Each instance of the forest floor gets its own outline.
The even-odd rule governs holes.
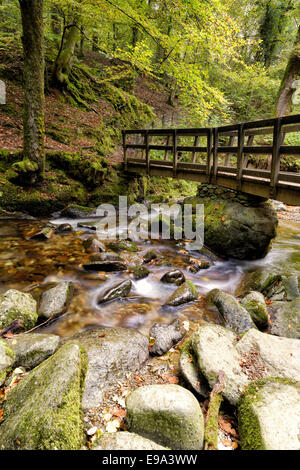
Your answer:
[[[92,152],[95,145],[95,131],[110,121],[114,114],[114,107],[101,95],[95,104],[94,102],[91,110],[80,109],[76,108],[76,113],[74,107],[65,100],[63,94],[57,90],[51,88],[46,92],[45,101],[45,120],[46,134],[45,145],[46,151],[62,151],[73,152],[82,150]],[[0,149],[7,150],[11,153],[22,150],[23,138],[22,109],[24,96],[22,86],[22,59],[18,53],[14,56],[1,57],[2,61],[9,62],[5,64],[10,71],[7,78],[1,77],[0,69],[0,78],[5,79],[7,94],[6,105],[0,105]],[[159,82],[149,78],[138,76],[135,81],[133,90],[130,91],[139,101],[146,104],[152,108],[158,124],[164,115],[167,120],[176,119],[179,111],[168,104],[168,92]],[[114,61],[106,58],[101,54],[93,52],[87,52],[81,63],[90,67],[103,67],[108,69],[114,65]],[[118,146],[112,154],[106,156],[113,164],[122,161],[122,146]]]

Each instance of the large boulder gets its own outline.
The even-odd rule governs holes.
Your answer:
[[[97,303],[99,304],[121,298],[127,297],[131,290],[132,286],[132,282],[129,278],[109,288],[99,295],[97,299]]]
[[[71,282],[66,281],[62,281],[52,288],[44,292],[42,296],[41,301],[39,308],[39,315],[48,318],[55,318],[65,313],[68,308],[71,298],[73,290],[73,286]]]
[[[165,450],[165,447],[163,447],[150,440],[138,435],[134,433],[124,432],[116,432],[112,433],[106,433],[98,439],[95,442],[91,450],[155,450]]]
[[[78,450],[82,447],[84,435],[81,414],[81,400],[87,364],[85,352],[78,343],[70,342],[59,349],[56,353],[33,370],[18,383],[9,394],[3,406],[4,411],[2,420],[0,424],[0,450]]]
[[[123,380],[128,372],[136,372],[144,365],[149,356],[148,339],[136,331],[122,328],[108,328],[96,327],[77,334],[71,338],[82,344],[88,355],[88,368],[82,404],[84,409],[94,408],[98,407],[102,404],[104,393],[119,380]]]
[[[29,294],[20,292],[13,289],[11,289],[6,292],[0,296],[0,329],[4,328],[17,319],[22,321],[23,327],[24,330],[28,330],[34,327],[38,318],[36,307],[36,302],[33,297]]]
[[[252,328],[256,328],[254,323],[249,312],[245,308],[241,306],[233,296],[219,289],[214,289],[208,293],[207,300],[208,303],[212,303],[216,306],[223,318],[225,323],[225,326],[238,334],[244,333],[246,331]]]
[[[280,336],[284,336],[290,338],[296,338],[300,339],[300,299],[299,297],[291,301],[276,301],[272,302],[269,307],[269,311],[271,319],[270,329],[270,333],[274,335]]]
[[[293,381],[279,378],[266,378],[268,379],[252,382],[242,394],[239,401],[238,411],[239,419],[239,429],[241,440],[241,445],[243,450],[300,450],[299,430],[300,428],[300,382]]]
[[[30,369],[34,368],[50,356],[54,354],[58,347],[60,339],[58,335],[48,334],[29,333],[27,334],[18,335],[11,339],[7,340],[8,346],[14,351],[15,355],[14,367],[21,366]]]
[[[206,191],[203,191],[205,185],[200,185],[198,197],[185,198],[184,203],[192,204],[194,210],[197,204],[204,204],[204,212],[205,216],[204,227],[205,244],[215,252],[230,257],[240,259],[256,259],[264,257],[268,251],[271,240],[276,236],[276,231],[278,222],[276,213],[270,203],[260,198],[251,196],[231,190],[226,190],[216,186],[210,185],[206,185]]]
[[[193,394],[181,386],[180,385],[150,385],[141,387],[130,393],[126,399],[128,430],[141,435],[171,449],[188,450],[200,450],[203,448],[204,426],[204,420],[200,406]]]
[[[6,378],[6,376],[12,366],[13,366],[15,358],[15,354],[13,350],[8,346],[4,340],[0,339],[0,387],[4,382]]]
[[[247,331],[240,340],[233,332],[221,326],[208,324],[200,327],[191,338],[191,343],[192,352],[196,360],[194,367],[199,369],[206,379],[211,388],[218,382],[220,370],[224,372],[225,378],[223,395],[235,406],[242,391],[251,381],[268,376],[276,376],[300,381],[300,344],[298,340],[272,336],[254,329]]]

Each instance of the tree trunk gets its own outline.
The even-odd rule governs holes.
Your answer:
[[[55,62],[53,74],[53,80],[56,85],[63,86],[67,84],[72,67],[75,49],[76,44],[79,38],[79,30],[76,25],[72,25],[64,28],[63,35],[59,52]]]
[[[291,100],[293,92],[292,83],[298,78],[300,78],[300,26],[298,30],[297,36],[293,50],[289,58],[287,66],[279,89],[276,106],[276,117],[287,115],[291,112]]]
[[[31,171],[41,178],[44,176],[45,163],[44,140],[45,131],[44,130],[44,38],[43,15],[43,0],[19,0],[22,18],[23,35],[22,39],[24,55],[24,161],[31,161],[33,165],[26,165],[27,171]]]

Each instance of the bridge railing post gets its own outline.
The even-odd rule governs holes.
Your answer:
[[[277,118],[274,123],[273,136],[273,144],[272,161],[271,166],[270,189],[270,197],[275,199],[277,194],[278,181],[279,177],[280,165],[280,148],[282,143],[281,118]]]
[[[177,148],[178,140],[177,131],[175,128],[173,131],[173,177],[176,178],[177,174],[177,165],[178,161]]]
[[[127,171],[127,155],[126,138],[126,133],[123,129],[122,131],[122,136],[123,146],[124,162],[124,170]]]
[[[145,141],[144,139],[145,146],[145,150],[146,166],[146,170],[148,176],[150,173],[150,161],[149,144],[149,132],[147,129],[145,132]]]
[[[216,183],[217,174],[218,164],[218,154],[219,136],[219,132],[217,127],[215,128],[213,128],[213,159],[212,174],[211,179],[212,183]]]
[[[211,174],[212,162],[213,142],[213,129],[211,128],[209,128],[207,134],[207,165],[206,169],[207,179],[208,184],[210,182]]]
[[[243,163],[243,154],[244,148],[245,134],[244,125],[240,124],[238,128],[238,143],[237,164],[237,176],[236,174],[237,180],[237,190],[241,191],[242,183],[242,175],[244,166]]]

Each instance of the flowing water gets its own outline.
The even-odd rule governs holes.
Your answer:
[[[210,268],[193,273],[189,269],[191,265],[191,258],[208,259],[203,255],[190,251],[188,244],[168,241],[137,242],[139,251],[134,253],[122,252],[121,256],[131,265],[142,265],[144,255],[149,249],[157,251],[158,259],[148,265],[151,274],[146,278],[137,281],[132,278],[133,287],[128,298],[118,301],[97,305],[97,299],[101,292],[132,275],[127,273],[86,272],[81,265],[89,260],[89,256],[84,247],[84,240],[96,232],[92,230],[78,227],[79,220],[54,219],[49,222],[56,225],[67,222],[73,225],[75,231],[68,233],[56,234],[46,242],[27,240],[29,235],[44,226],[49,220],[9,220],[0,220],[0,293],[12,288],[31,293],[38,301],[42,292],[61,280],[72,280],[76,289],[68,313],[45,327],[43,331],[54,332],[61,335],[68,335],[90,325],[119,326],[137,329],[146,334],[153,323],[159,321],[168,322],[177,317],[195,322],[207,321],[222,322],[217,312],[206,307],[204,298],[206,293],[213,288],[220,288],[233,294],[244,274],[257,269],[266,269],[273,272],[300,274],[300,222],[280,221],[277,238],[273,242],[271,250],[265,258],[257,261],[217,260],[213,262]],[[163,274],[174,267],[182,270],[186,278],[194,282],[199,294],[199,300],[176,308],[162,307],[168,297],[175,289],[175,285],[161,284],[160,279]]]

